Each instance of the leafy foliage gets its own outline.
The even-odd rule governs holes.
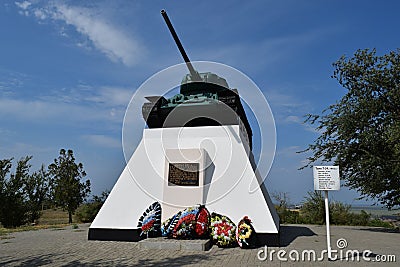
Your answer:
[[[272,194],[273,198],[278,202],[275,206],[275,207],[280,219],[280,223],[300,223],[299,211],[293,211],[289,209],[289,200],[288,193],[276,192]]]
[[[102,203],[96,202],[88,202],[90,203],[85,203],[79,206],[75,212],[75,214],[76,216],[79,221],[84,223],[91,222],[94,220],[102,205]]]
[[[309,191],[307,197],[305,197],[305,201],[301,209],[301,213],[302,219],[304,223],[317,224],[323,224],[325,221],[325,209],[324,198],[322,195],[321,191]]]
[[[30,156],[26,156],[17,162],[15,173],[10,174],[8,178],[7,177],[10,172],[12,165],[12,159],[8,159],[0,160],[0,199],[1,203],[0,208],[0,222],[6,227],[14,227],[19,226],[27,222],[33,222],[39,218],[40,216],[41,205],[47,196],[48,188],[48,177],[44,167],[39,171],[31,175],[29,171],[31,167],[29,163],[32,157]]]
[[[79,182],[86,174],[81,163],[77,164],[71,150],[66,151],[62,149],[58,158],[49,167],[47,172],[45,165],[41,165],[41,169],[30,174],[31,165],[29,162],[33,157],[27,156],[19,160],[15,169],[15,173],[11,173],[13,158],[0,160],[0,223],[5,227],[16,227],[29,222],[35,222],[39,219],[44,203],[58,205],[68,211],[70,224],[72,221],[72,214],[90,192],[90,181]],[[94,202],[104,202],[108,192],[103,192],[102,196],[95,196]]]
[[[51,176],[52,189],[51,190],[53,201],[59,206],[68,211],[69,217],[69,223],[72,223],[72,215],[82,202],[83,203],[86,197],[90,192],[90,181],[88,180],[81,182],[81,180],[86,176],[86,172],[84,171],[82,163],[75,163],[75,158],[72,150],[61,149],[60,154],[48,168]]]
[[[105,202],[108,197],[110,193],[110,191],[108,190],[106,190],[102,192],[101,195],[97,196],[98,195],[94,195],[93,198],[92,202],[98,202],[102,204]]]
[[[24,204],[24,193],[23,189],[24,181],[29,174],[28,173],[30,166],[28,162],[32,157],[26,157],[18,161],[15,173],[11,174],[9,178],[3,180],[2,201],[1,210],[2,208],[1,215],[1,221],[4,227],[12,227],[22,225],[26,219],[25,215],[26,211],[26,207]],[[5,164],[5,171],[1,173],[7,174],[10,171],[12,158],[4,160]]]
[[[87,222],[92,222],[95,218],[100,209],[104,203],[109,194],[109,191],[103,191],[101,195],[99,196],[95,195],[92,200],[91,202],[80,205],[76,211],[75,214],[79,221],[86,223]]]
[[[24,190],[27,197],[26,203],[29,220],[30,222],[34,222],[40,218],[41,213],[42,205],[49,197],[48,192],[49,194],[49,178],[50,180],[49,174],[46,169],[44,165],[42,165],[40,170],[36,171],[32,175],[28,176],[25,182]]]
[[[6,216],[7,212],[6,207],[8,202],[7,197],[7,187],[8,189],[7,182],[7,176],[12,166],[12,159],[2,159],[4,160],[0,160],[0,203],[2,203],[0,206],[0,221],[4,226],[4,219]]]
[[[308,158],[308,163],[305,167],[319,160],[326,162],[333,162],[341,167],[341,177],[346,181],[346,185],[360,192],[363,197],[373,197],[389,208],[400,206],[400,59],[399,50],[378,57],[375,50],[357,50],[353,57],[349,58],[343,56],[333,64],[335,69],[333,76],[347,91],[340,101],[331,105],[319,115],[308,115],[306,122],[316,125],[321,134],[305,151],[310,151],[314,154]]]
[[[345,204],[339,201],[329,201],[330,223],[337,225],[369,225],[371,217],[371,215],[362,210],[360,214],[354,213],[350,211],[352,205]],[[324,197],[321,191],[313,191],[309,192],[307,197],[306,197],[300,212],[300,220],[302,223],[315,224],[321,224],[325,223],[325,208]]]

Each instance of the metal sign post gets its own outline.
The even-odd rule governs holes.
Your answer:
[[[328,191],[333,190],[340,190],[339,166],[313,166],[314,186],[314,190],[323,190],[325,194],[325,202],[326,224],[327,240],[327,244],[328,258],[331,259],[331,250],[330,233],[329,208]]]
[[[326,228],[327,238],[327,242],[328,258],[331,259],[331,252],[330,231],[330,227],[329,222],[330,224],[329,217],[329,211],[328,194],[328,190],[324,190],[325,194],[325,204],[326,222]]]

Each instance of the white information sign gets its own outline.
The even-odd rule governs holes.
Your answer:
[[[339,167],[340,166],[314,166],[313,168],[314,186],[314,190],[339,190],[340,188]]]

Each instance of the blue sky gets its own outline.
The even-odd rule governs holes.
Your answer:
[[[160,9],[166,9],[191,59],[220,62],[232,66],[249,76],[262,90],[270,105],[276,122],[277,136],[276,158],[266,181],[270,192],[287,192],[292,203],[299,203],[309,190],[313,189],[312,170],[297,170],[304,162],[306,155],[294,153],[307,147],[318,135],[312,128],[301,123],[306,113],[320,113],[323,109],[341,98],[345,92],[331,77],[333,70],[332,63],[344,54],[351,56],[358,48],[376,48],[379,55],[397,48],[400,40],[398,32],[400,3],[396,1],[246,1],[179,1],[59,1],[33,1],[2,1],[0,11],[0,158],[19,157],[33,154],[33,170],[38,169],[42,163],[49,165],[58,154],[60,148],[73,149],[78,162],[82,162],[92,182],[92,191],[95,195],[113,186],[125,165],[121,142],[122,126],[125,110],[133,93],[144,81],[156,72],[182,61],[160,14]],[[356,201],[357,193],[344,188],[332,194],[334,199],[356,205],[364,202]]]

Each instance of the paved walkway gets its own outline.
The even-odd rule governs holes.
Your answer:
[[[11,234],[0,240],[0,265],[11,266],[134,266],[210,266],[214,265],[231,266],[365,266],[377,266],[376,259],[385,259],[387,262],[380,262],[379,266],[399,266],[400,258],[400,234],[387,232],[378,228],[335,226],[331,228],[332,238],[332,249],[337,249],[336,243],[338,239],[345,238],[339,246],[344,246],[346,241],[348,245],[339,251],[337,261],[328,261],[325,254],[324,261],[318,261],[322,250],[326,248],[325,226],[295,225],[282,226],[281,239],[281,247],[267,248],[268,258],[263,261],[259,260],[257,255],[265,257],[264,248],[245,250],[239,248],[221,249],[214,245],[210,251],[176,251],[139,248],[138,243],[123,242],[87,241],[88,224],[85,224],[74,230],[71,226],[65,228],[23,232]],[[316,254],[316,261],[307,260],[310,250],[314,250]],[[363,259],[362,254],[366,250],[371,250],[370,256]],[[356,253],[361,259],[357,261],[356,256],[352,261],[349,255]],[[278,254],[283,258],[288,261],[278,260]],[[301,262],[302,254],[305,256],[306,260]],[[397,262],[393,262],[393,255],[396,257]],[[297,252],[300,257],[296,262]],[[284,251],[278,253],[278,249]]]

